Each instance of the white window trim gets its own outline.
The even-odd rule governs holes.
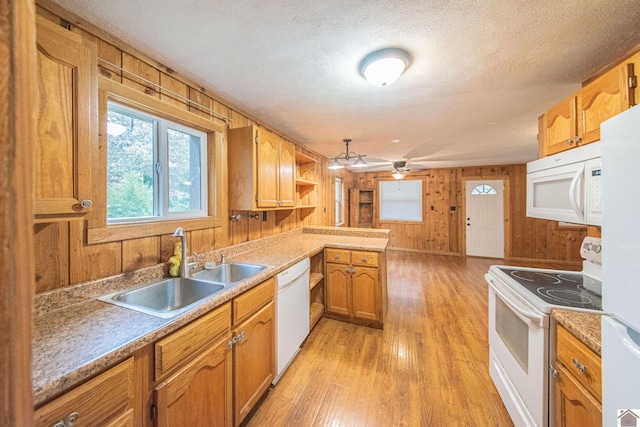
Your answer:
[[[122,225],[140,223],[150,223],[171,220],[204,218],[208,216],[208,199],[207,134],[198,129],[180,124],[176,122],[132,107],[109,99],[107,105],[107,111],[113,110],[122,112],[128,115],[135,116],[145,120],[154,120],[154,157],[153,161],[154,173],[154,213],[158,213],[158,215],[143,217],[107,219],[107,225]],[[178,212],[170,212],[168,208],[168,160],[168,144],[166,135],[168,129],[172,129],[199,137],[201,141],[200,148],[200,170],[201,178],[200,191],[201,209],[197,210]],[[156,168],[157,163],[161,164],[160,177]]]

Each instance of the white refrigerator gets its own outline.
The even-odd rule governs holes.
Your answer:
[[[640,416],[640,106],[636,106],[608,120],[601,125],[602,157],[602,190],[603,212],[602,237],[602,262],[603,272],[602,295],[603,310],[610,316],[602,316],[603,426],[616,426],[625,425],[622,420]]]

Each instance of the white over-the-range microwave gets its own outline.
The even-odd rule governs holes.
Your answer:
[[[570,223],[601,226],[602,222],[601,141],[586,145],[527,163],[527,216]]]

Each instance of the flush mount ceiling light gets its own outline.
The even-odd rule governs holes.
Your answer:
[[[346,145],[346,150],[333,158],[331,164],[329,165],[329,169],[340,169],[346,166],[350,166],[355,168],[364,167],[368,166],[368,163],[362,158],[367,156],[365,155],[357,154],[357,153],[349,151],[349,144],[351,141],[351,139],[343,139],[343,141]],[[352,162],[353,158],[355,160]]]
[[[408,67],[411,63],[412,59],[410,53],[403,49],[397,48],[384,48],[369,54],[360,62],[360,72],[362,76],[374,86],[386,86],[397,80],[400,76]]]

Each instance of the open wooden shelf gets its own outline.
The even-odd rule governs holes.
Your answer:
[[[296,185],[301,186],[314,186],[318,185],[318,183],[314,181],[305,180],[305,179],[296,178]]]
[[[315,272],[310,274],[310,280],[309,287],[310,291],[312,289],[322,281],[323,277],[324,277],[322,273]]]
[[[318,205],[299,205],[295,207],[298,209],[314,209],[318,207]]]
[[[310,309],[310,329],[312,329],[322,317],[324,313],[324,307],[321,303],[315,302],[311,304]]]

